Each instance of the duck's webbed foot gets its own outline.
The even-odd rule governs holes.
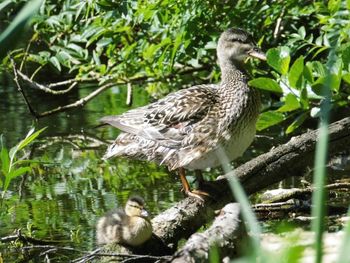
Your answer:
[[[190,196],[199,199],[200,201],[204,201],[207,198],[212,198],[210,194],[208,192],[200,190],[194,189],[196,190],[191,190],[188,182],[185,175],[185,171],[184,168],[179,168],[179,173],[181,181],[183,188],[183,192],[188,196]],[[197,178],[197,180],[200,179],[199,185],[201,185],[201,182],[205,182],[202,176],[200,177],[202,178]],[[197,177],[197,173],[196,171],[196,175]],[[200,174],[201,176],[201,173]]]

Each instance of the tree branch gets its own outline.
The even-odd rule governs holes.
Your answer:
[[[202,233],[197,233],[193,234],[182,248],[174,256],[169,262],[177,263],[186,262],[207,262],[209,259],[209,253],[211,249],[213,250],[218,249],[221,259],[227,256],[231,258],[237,255],[237,251],[238,243],[242,241],[243,237],[246,233],[242,222],[240,218],[240,207],[238,203],[229,203],[221,210],[220,215],[216,217],[212,225],[207,230]]]
[[[21,78],[23,80],[29,83],[30,86],[34,88],[53,95],[61,95],[65,94],[69,92],[75,87],[76,87],[78,83],[77,81],[73,81],[73,83],[71,80],[63,82],[66,84],[67,83],[71,83],[69,87],[67,89],[63,90],[53,90],[49,87],[56,86],[64,85],[61,83],[54,83],[47,86],[40,84],[32,80],[27,76],[25,74],[18,70],[14,69],[14,70]]]
[[[22,94],[31,114],[37,119],[62,112],[71,109],[79,107],[83,107],[85,104],[104,91],[113,86],[120,85],[129,85],[131,88],[131,84],[148,82],[147,83],[162,81],[175,78],[181,75],[192,74],[190,73],[206,70],[210,67],[209,66],[205,66],[197,68],[187,68],[178,71],[174,73],[171,73],[165,76],[153,78],[152,76],[140,76],[131,78],[127,80],[116,79],[112,77],[108,77],[106,80],[108,82],[85,97],[78,100],[73,103],[55,108],[51,110],[42,113],[38,113],[33,110],[18,81],[18,76],[35,88],[54,95],[61,95],[66,93],[72,90],[79,82],[88,81],[93,81],[91,80],[99,81],[99,79],[93,79],[95,78],[80,80],[70,80],[64,81],[57,83],[53,83],[45,86],[36,82],[32,80],[27,76],[18,70],[17,70],[13,60],[12,60],[15,79],[14,79],[19,89]],[[67,84],[71,84],[68,88],[64,90],[59,90],[57,91],[50,88],[60,86]]]

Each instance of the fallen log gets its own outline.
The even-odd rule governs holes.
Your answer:
[[[222,208],[226,204],[233,201],[233,196],[226,178],[233,176],[238,177],[244,188],[247,194],[252,194],[291,176],[303,175],[306,167],[313,164],[314,155],[317,139],[318,130],[314,130],[292,138],[288,143],[279,146],[271,150],[240,166],[232,172],[228,173],[221,179],[206,184],[214,189],[220,189],[214,199],[206,199],[203,202],[189,197],[182,200],[173,206],[157,216],[152,221],[154,234],[173,249],[177,249],[177,242],[183,238],[187,239],[201,227],[215,218],[215,210]],[[350,143],[350,118],[346,118],[329,125],[329,146],[328,150],[329,156],[333,156],[338,153],[348,150]],[[229,242],[227,247],[224,246],[220,249],[223,251],[231,246]],[[178,253],[185,253],[183,249],[174,255],[182,255]],[[209,253],[204,251],[204,247],[201,247],[201,253]],[[197,234],[193,236],[198,238]],[[209,245],[205,247],[209,249]]]
[[[252,194],[291,176],[302,175],[307,166],[313,165],[313,161],[317,138],[318,130],[313,130],[292,138],[288,143],[279,146],[266,153],[261,155],[242,165],[233,171],[225,175],[225,177],[233,176],[237,176],[242,184],[247,194]],[[220,194],[215,197],[215,201],[209,199],[201,202],[192,198],[187,198],[179,202],[172,207],[155,217],[152,221],[153,228],[156,235],[162,239],[167,244],[172,243],[176,245],[177,241],[183,238],[187,238],[204,224],[212,220],[214,216],[214,211],[221,208],[227,203],[233,201],[232,193],[227,183],[226,179],[220,179],[207,184],[215,189],[220,189]],[[330,157],[342,151],[348,150],[350,143],[350,118],[348,117],[329,125],[329,146],[328,151]]]
[[[236,256],[238,244],[246,233],[242,222],[240,218],[240,205],[237,203],[228,203],[221,211],[219,215],[215,219],[213,223],[207,230],[202,233],[197,233],[193,234],[181,249],[177,252],[175,254],[172,259],[167,261],[168,262],[176,263],[187,262],[208,262],[211,249],[219,251],[220,258],[228,257],[232,258]]]

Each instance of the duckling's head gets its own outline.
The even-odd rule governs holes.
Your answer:
[[[242,63],[248,56],[251,57],[257,58],[262,60],[266,60],[266,56],[256,45],[251,35],[243,30],[238,28],[232,28],[223,32],[220,37],[218,42],[217,51],[218,58],[220,64],[229,62],[234,64],[237,63]]]
[[[135,217],[134,216],[146,218],[148,217],[148,214],[147,209],[146,211],[144,207],[145,203],[144,201],[141,197],[137,196],[132,196],[134,197],[129,198],[125,206],[125,214],[131,217]]]

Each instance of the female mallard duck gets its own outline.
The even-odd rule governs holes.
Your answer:
[[[255,45],[251,35],[240,29],[229,29],[222,33],[219,39],[217,49],[218,60],[222,75],[220,84],[198,85],[172,93],[156,102],[143,107],[131,110],[121,115],[103,117],[101,121],[116,127],[123,131],[108,149],[103,159],[115,156],[125,156],[137,159],[152,161],[167,165],[170,170],[178,169],[185,193],[191,196],[201,197],[191,190],[185,176],[184,168],[197,170],[201,170],[210,167],[215,167],[221,164],[218,149],[223,149],[229,160],[233,160],[241,155],[253,141],[255,134],[255,125],[259,114],[260,100],[258,92],[247,85],[248,78],[243,68],[244,61],[248,56],[266,60],[265,56]]]
[[[152,233],[152,226],[147,212],[144,208],[144,200],[139,197],[133,197],[128,199],[124,210],[118,209],[120,210],[111,211],[98,220],[96,232],[98,244],[117,243],[124,245],[134,246],[133,247],[141,245],[151,237]]]

